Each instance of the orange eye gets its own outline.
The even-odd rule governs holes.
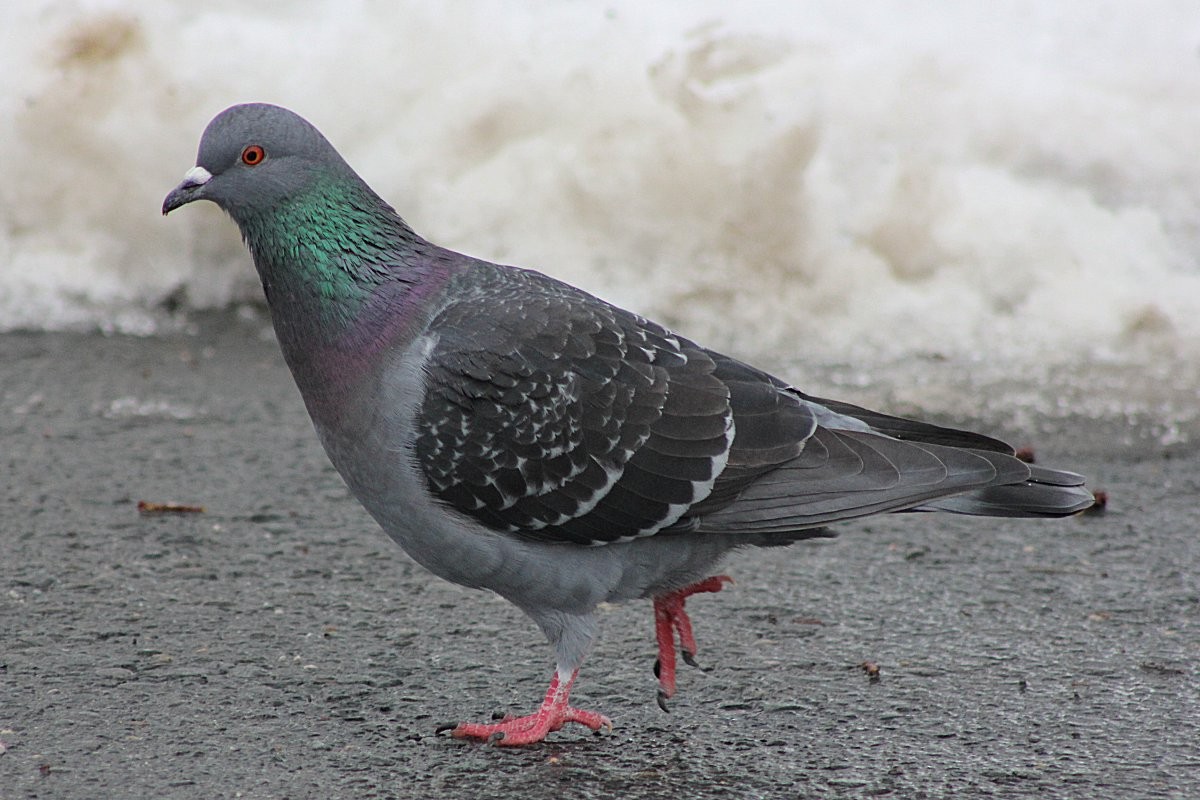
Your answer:
[[[265,151],[260,145],[250,145],[244,149],[241,155],[242,162],[248,166],[254,166],[262,162],[265,157]]]

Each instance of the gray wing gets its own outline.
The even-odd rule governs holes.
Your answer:
[[[1032,465],[1014,466],[1008,457],[1016,457],[1012,446],[1000,440],[981,434],[888,415],[842,402],[813,397],[793,390],[814,407],[822,407],[835,416],[852,424],[856,421],[865,424],[869,429],[905,441],[921,445],[937,445],[973,451],[986,451],[997,455],[986,457],[1002,466],[995,479],[978,489],[950,496],[913,508],[913,510],[939,510],[971,515],[1017,517],[1049,517],[1070,515],[1091,507],[1096,498],[1085,486],[1085,477],[1074,472]]]
[[[482,266],[472,272],[473,293],[455,302],[434,318],[430,329],[438,338],[426,366],[427,392],[418,414],[417,456],[434,494],[447,504],[493,528],[537,539],[583,543],[601,543],[649,535],[682,523],[693,504],[707,496],[724,467],[733,436],[729,389],[714,374],[715,364],[704,350],[654,324],[538,274],[516,270],[495,270]]]
[[[472,289],[441,312],[430,325],[438,340],[426,364],[427,392],[418,414],[417,458],[436,498],[491,528],[539,540],[597,544],[656,534],[686,532],[797,533],[840,520],[885,511],[935,507],[967,513],[1062,513],[1083,501],[1071,474],[1045,471],[1051,498],[1029,499],[1035,475],[1002,443],[984,436],[927,425],[806,396],[765,372],[703,348],[651,322],[537,273],[481,265],[472,271]]]
[[[1029,465],[1015,458],[1012,447],[992,437],[883,414],[849,404],[811,397],[769,375],[728,358],[713,354],[718,363],[717,373],[732,385],[738,380],[773,386],[778,393],[803,406],[813,417],[816,427],[799,452],[781,463],[745,464],[737,453],[744,429],[735,408],[738,434],[725,472],[711,495],[716,504],[700,504],[699,531],[781,534],[881,512],[911,510],[939,510],[978,515],[1020,517],[1064,516],[1092,506],[1094,499],[1078,474]],[[763,440],[771,439],[769,417],[759,434]]]

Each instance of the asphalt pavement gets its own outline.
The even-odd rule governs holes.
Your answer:
[[[70,334],[0,335],[0,541],[0,798],[399,798],[414,797],[755,798],[798,797],[1199,798],[1200,786],[1200,447],[1179,436],[1168,445],[1130,447],[1124,420],[1060,417],[1038,440],[1039,458],[1087,473],[1110,497],[1106,512],[1057,521],[979,520],[946,515],[893,515],[842,526],[839,539],[736,553],[724,566],[737,585],[690,601],[703,669],[683,669],[670,714],[655,704],[654,642],[649,602],[604,610],[604,635],[582,670],[573,701],[609,715],[617,727],[606,736],[569,726],[538,746],[513,751],[434,735],[438,723],[533,710],[552,672],[552,655],[532,623],[500,599],[438,581],[405,558],[356,504],[325,459],[262,318],[228,313],[199,318],[194,329],[155,338]],[[204,510],[138,511],[138,503],[193,505]]]

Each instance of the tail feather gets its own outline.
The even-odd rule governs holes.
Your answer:
[[[937,510],[979,516],[1018,517],[1030,518],[1067,516],[1085,510],[1095,504],[1094,494],[1084,486],[1084,478],[1076,473],[1030,465],[1030,479],[1023,482],[989,486],[922,505],[919,510]]]

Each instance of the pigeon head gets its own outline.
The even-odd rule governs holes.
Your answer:
[[[274,105],[257,103],[232,106],[219,114],[209,123],[201,138],[196,164],[166,197],[162,209],[165,214],[195,200],[210,200],[227,212],[243,229],[252,216],[277,208],[327,178],[358,178],[333,147],[315,127],[291,111]]]
[[[329,336],[360,319],[376,286],[397,283],[402,273],[392,267],[413,261],[424,243],[389,206],[371,190],[316,128],[290,110],[267,104],[234,105],[215,116],[202,135],[195,164],[163,201],[163,215],[196,200],[210,200],[227,213],[238,226],[260,276],[281,341],[302,351],[301,339],[321,327]]]

